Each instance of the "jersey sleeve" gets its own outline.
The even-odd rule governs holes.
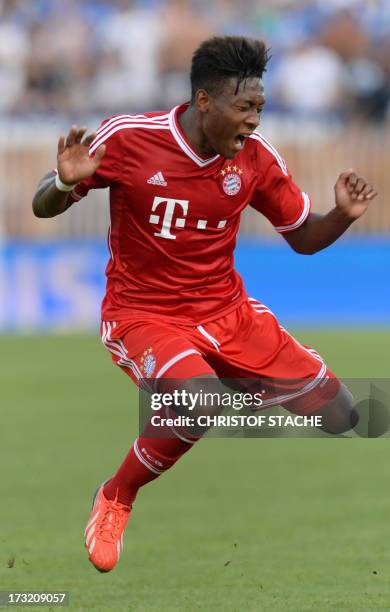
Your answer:
[[[272,224],[279,233],[284,233],[298,229],[306,220],[310,212],[311,206],[310,197],[295,184],[285,162],[278,152],[261,136],[256,134],[256,167],[258,179],[255,191],[250,204],[253,208],[262,213]]]
[[[97,171],[90,177],[78,183],[71,193],[70,196],[72,203],[79,201],[86,196],[91,189],[101,189],[109,187],[119,181],[122,171],[123,156],[122,151],[122,146],[119,133],[110,129],[113,119],[108,119],[102,123],[97,131],[96,136],[89,149],[89,154],[92,158],[100,145],[105,144],[106,148],[105,154]]]

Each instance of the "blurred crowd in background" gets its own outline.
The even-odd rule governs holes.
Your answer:
[[[96,126],[108,115],[167,109],[190,97],[189,71],[192,54],[201,41],[213,35],[245,35],[264,39],[271,50],[272,57],[265,78],[267,105],[261,129],[286,159],[296,181],[312,197],[314,211],[326,213],[332,203],[334,181],[342,170],[353,166],[377,188],[379,196],[369,211],[350,231],[363,237],[390,235],[390,175],[388,167],[390,156],[390,0],[0,0],[0,330],[88,328],[99,319],[98,306],[104,288],[103,271],[107,252],[103,244],[110,221],[106,192],[93,189],[86,200],[66,214],[45,220],[33,217],[30,203],[40,177],[54,167],[58,135],[74,123]],[[316,261],[316,274],[307,274],[306,259],[300,270],[295,259],[282,268],[294,282],[290,294],[296,295],[296,278],[304,279],[300,301],[286,299],[286,284],[268,287],[271,306],[300,324],[332,322],[388,322],[389,315],[383,287],[383,263],[388,255],[381,246],[363,247],[359,241],[352,254],[330,250],[330,258]],[[264,217],[249,207],[242,216],[240,236],[279,238]],[[351,312],[351,296],[360,295],[362,277],[374,302],[354,300],[355,308]],[[280,278],[280,272],[272,265],[285,261],[271,254],[267,261],[268,278]],[[251,276],[253,255],[243,257],[242,274]],[[252,295],[263,289],[252,286]]]
[[[378,123],[390,119],[390,0],[384,0],[228,0],[52,0],[0,0],[0,117],[58,113],[62,115],[110,114],[166,108],[189,97],[188,72],[193,51],[202,40],[214,34],[236,34],[263,38],[271,48],[272,58],[266,78],[268,108],[276,112],[340,118],[347,121],[358,118]]]

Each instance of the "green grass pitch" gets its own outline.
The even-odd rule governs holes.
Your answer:
[[[71,610],[94,610],[167,612],[262,611],[278,612],[390,610],[390,439],[211,439],[202,441],[175,468],[141,491],[125,539],[125,552],[118,567],[110,574],[100,575],[89,565],[83,545],[83,532],[94,488],[116,468],[136,434],[136,393],[129,380],[111,363],[109,355],[94,336],[0,337],[0,361],[1,417],[0,590],[69,590]],[[303,330],[297,337],[318,349],[335,372],[344,377],[390,377],[388,353],[390,338],[389,330],[345,332]]]

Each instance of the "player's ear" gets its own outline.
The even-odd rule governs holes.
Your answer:
[[[206,113],[209,109],[211,100],[210,94],[204,89],[200,89],[196,92],[195,97],[195,105],[198,110],[202,113]]]

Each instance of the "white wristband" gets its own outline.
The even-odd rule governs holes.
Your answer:
[[[72,191],[77,184],[69,185],[62,182],[57,171],[55,178],[55,183],[57,190],[58,190],[62,192],[68,192]]]

